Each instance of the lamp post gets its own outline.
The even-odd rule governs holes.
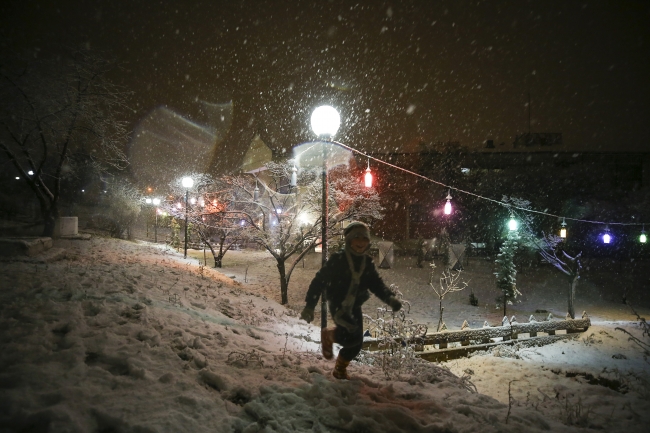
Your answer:
[[[182,186],[186,189],[185,202],[185,228],[184,251],[184,258],[187,258],[188,230],[188,218],[189,196],[189,189],[193,186],[194,180],[190,177],[184,177],[182,180]]]
[[[159,211],[158,207],[160,204],[160,199],[158,198],[154,198],[153,197],[152,202],[155,208],[155,215],[154,234],[154,242],[157,243],[157,227],[158,213]]]
[[[311,118],[311,126],[313,131],[319,138],[329,141],[337,132],[340,125],[340,116],[336,109],[330,106],[320,106],[313,111]],[[322,266],[324,266],[328,258],[328,247],[327,243],[328,229],[328,182],[327,159],[327,147],[325,142],[322,142],[322,197],[321,220],[321,236],[322,258]],[[324,289],[321,298],[321,327],[326,329],[327,323],[327,317],[326,294]]]
[[[149,231],[148,219],[145,219],[146,223],[146,237],[148,241]],[[150,198],[146,198],[145,201],[146,204],[148,205],[152,204],[152,199]]]

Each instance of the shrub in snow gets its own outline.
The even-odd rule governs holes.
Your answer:
[[[514,263],[514,259],[518,246],[519,237],[516,231],[509,231],[506,239],[502,245],[495,261],[496,267],[495,275],[497,280],[496,285],[501,292],[500,296],[496,298],[497,305],[503,305],[503,315],[506,316],[507,309],[507,305],[512,303],[521,294],[516,287],[516,267]]]

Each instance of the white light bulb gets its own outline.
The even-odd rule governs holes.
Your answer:
[[[331,137],[335,135],[340,126],[340,117],[338,111],[334,108],[330,106],[320,106],[313,111],[311,118],[311,126],[314,133],[318,136],[327,136]]]
[[[187,189],[191,188],[192,187],[194,182],[192,178],[190,177],[184,177],[181,182],[183,187]]]

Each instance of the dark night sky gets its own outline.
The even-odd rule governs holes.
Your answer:
[[[336,139],[364,149],[406,149],[420,138],[430,142],[452,140],[479,149],[488,137],[510,148],[515,135],[528,131],[528,91],[532,97],[532,132],[563,132],[566,150],[644,150],[650,148],[649,122],[650,76],[650,4],[646,1],[391,1],[262,1],[240,0],[191,2],[154,1],[20,1],[3,2],[1,24],[4,48],[48,51],[51,43],[84,44],[109,52],[127,68],[117,80],[134,91],[132,125],[154,108],[165,104],[180,114],[192,116],[198,99],[213,102],[235,101],[235,117],[231,143],[244,143],[253,132],[259,132],[275,148],[289,148],[296,143],[310,139],[309,116],[313,107],[326,101],[339,107],[345,124]]]

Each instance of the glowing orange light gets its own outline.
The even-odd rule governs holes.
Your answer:
[[[369,188],[372,187],[373,181],[373,177],[370,168],[368,167],[364,176],[364,179],[365,187]]]

